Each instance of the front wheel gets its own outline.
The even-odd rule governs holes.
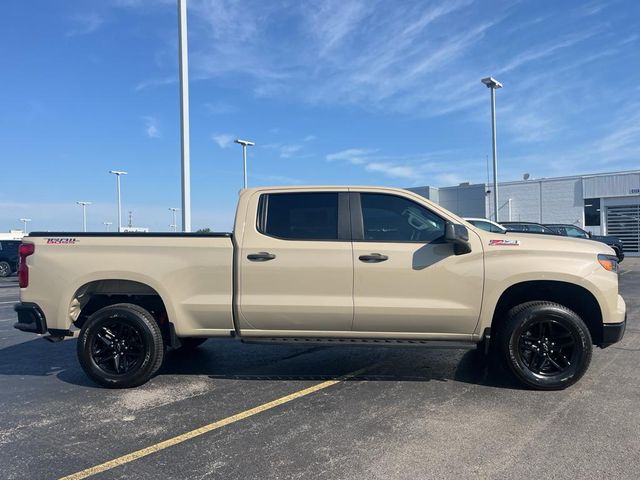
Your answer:
[[[12,270],[10,264],[6,261],[0,261],[0,277],[5,277],[9,276],[12,272]]]
[[[624,254],[619,248],[613,247],[613,249],[617,258],[618,258],[618,263],[621,263],[624,259]]]
[[[86,374],[97,383],[108,388],[126,388],[138,386],[146,382],[155,374],[162,364],[165,347],[159,326],[148,311],[134,304],[123,303],[104,307],[90,316],[82,327],[77,344],[77,352],[80,363]]]
[[[556,390],[563,389],[577,382],[585,373],[590,363],[592,354],[592,341],[588,328],[580,317],[573,311],[557,303],[537,301],[523,304],[513,308],[508,314],[505,322],[498,332],[498,348],[502,357],[516,377],[527,386],[541,390]]]

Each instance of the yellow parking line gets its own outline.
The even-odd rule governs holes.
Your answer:
[[[61,478],[58,480],[80,480],[131,462],[154,453],[184,442],[212,431],[255,415],[337,384],[345,380],[360,375],[373,367],[367,367],[298,391],[217,421],[174,437],[133,452]]]

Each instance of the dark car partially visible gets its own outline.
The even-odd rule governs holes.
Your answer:
[[[515,222],[510,221],[506,222],[500,222],[501,225],[506,228],[507,231],[515,231],[525,233],[532,233],[541,234],[556,235],[555,233],[544,225],[533,222]]]
[[[17,240],[0,240],[0,277],[6,277],[18,270],[19,256],[18,250],[21,242]]]
[[[602,235],[594,235],[574,225],[568,224],[545,224],[546,227],[553,231],[557,235],[588,239],[604,243],[611,247],[615,252],[619,262],[622,262],[624,255],[623,245],[620,239],[614,236]]]

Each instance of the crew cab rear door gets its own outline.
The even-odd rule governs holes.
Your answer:
[[[483,290],[483,252],[479,237],[470,231],[471,252],[455,256],[453,245],[444,240],[446,220],[426,206],[409,197],[388,193],[362,191],[350,194],[352,223],[354,270],[354,331],[406,333],[431,333],[436,336],[474,333],[479,317]]]
[[[353,319],[353,260],[349,218],[348,189],[293,190],[257,192],[249,202],[247,218],[253,219],[257,210],[257,221],[246,221],[237,260],[237,289],[238,321],[243,336],[272,336],[280,334],[287,336],[309,336],[317,333],[350,331]]]

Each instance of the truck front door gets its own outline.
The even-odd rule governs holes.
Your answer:
[[[349,219],[348,190],[336,191],[269,192],[255,193],[260,197],[249,200],[249,211],[257,211],[257,222],[245,222],[238,263],[238,319],[243,336],[274,336],[280,333],[287,336],[323,335],[351,330],[353,318],[353,262]],[[246,218],[252,218],[251,212]]]
[[[354,271],[354,330],[363,332],[430,333],[440,336],[448,335],[454,338],[458,334],[467,335],[473,333],[479,318],[483,288],[483,253],[479,238],[470,230],[471,253],[455,255],[453,245],[444,241],[446,221],[433,211],[411,199],[394,194],[372,193],[351,193]]]

